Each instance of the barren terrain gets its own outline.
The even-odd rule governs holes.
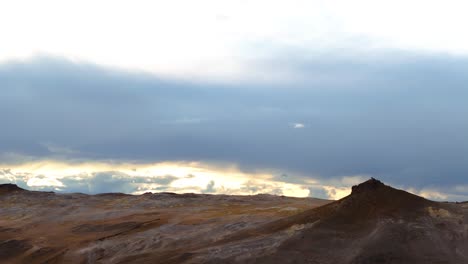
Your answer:
[[[468,263],[468,203],[446,203],[434,202],[385,185],[377,180],[372,179],[353,188],[352,194],[338,201],[265,195],[243,196],[162,193],[155,194],[129,195],[116,193],[93,195],[26,191],[12,184],[0,185],[0,262],[5,263]]]

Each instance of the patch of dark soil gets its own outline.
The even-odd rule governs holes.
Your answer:
[[[4,260],[16,257],[17,256],[22,254],[32,248],[32,244],[31,246],[26,240],[7,240],[5,241],[0,241],[0,260]]]
[[[135,222],[121,222],[123,223],[113,224],[85,224],[77,226],[75,226],[72,230],[73,233],[81,233],[100,232],[104,232],[120,230],[124,229],[128,229],[136,227],[139,223]]]
[[[5,227],[0,226],[0,233],[11,233],[18,232],[21,230],[16,228],[11,228]]]
[[[404,258],[403,256],[390,252],[386,253],[382,253],[365,255],[361,255],[357,257],[352,260],[351,264],[381,264],[400,263],[404,263],[408,261],[408,258]]]

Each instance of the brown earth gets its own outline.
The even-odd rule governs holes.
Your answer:
[[[296,198],[267,195],[242,196],[164,193],[139,195],[111,194],[92,195],[26,191],[14,185],[0,185],[0,263],[354,263],[468,263],[468,203],[443,203],[430,201],[423,198],[385,185],[379,181],[372,179],[352,188],[352,194],[338,201],[330,201],[311,198]]]

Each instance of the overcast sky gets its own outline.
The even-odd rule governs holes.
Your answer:
[[[468,41],[464,27],[468,22],[463,12],[468,6],[464,1],[210,1],[47,1],[12,1],[0,3],[0,174],[0,182],[15,182],[26,188],[95,193],[110,191],[133,192],[162,191],[252,194],[262,192],[300,196],[340,198],[352,184],[373,177],[433,199],[446,200],[468,200]]]

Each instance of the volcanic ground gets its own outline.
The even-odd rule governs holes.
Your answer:
[[[332,201],[310,198],[296,198],[268,195],[241,196],[161,193],[137,195],[115,193],[92,195],[26,191],[12,184],[0,184],[0,263],[345,263],[468,263],[468,203],[435,202],[386,185],[374,179],[353,187],[351,195],[337,201]]]

